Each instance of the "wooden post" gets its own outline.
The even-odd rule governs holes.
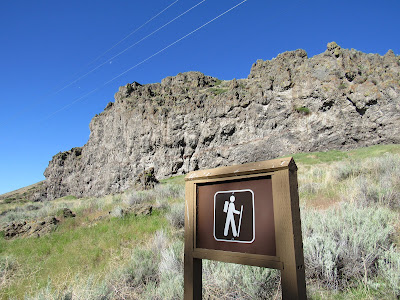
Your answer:
[[[194,217],[195,189],[195,185],[191,182],[186,182],[185,187],[185,235],[184,258],[184,300],[202,300],[202,260],[197,258],[193,258],[194,242]]]
[[[279,256],[283,264],[281,272],[282,299],[307,299],[306,294],[305,279],[304,260],[302,244],[302,238],[298,195],[297,190],[297,169],[294,164],[287,169],[276,171],[273,177],[273,186],[274,208],[277,252],[277,256]]]

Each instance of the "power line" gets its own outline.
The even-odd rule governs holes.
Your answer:
[[[176,0],[168,6],[154,16],[152,17],[140,26],[133,31],[131,32],[107,50],[101,54],[96,58],[87,64],[84,68],[85,68],[89,66],[95,62],[100,58],[113,49],[118,45],[124,41],[129,37],[138,31],[153,20],[159,16],[168,9],[179,1],[180,0]],[[89,72],[81,77],[62,88],[56,92],[54,93],[57,93],[74,83],[85,76],[91,72]],[[73,75],[70,77],[74,77],[79,74],[80,70]]]
[[[111,61],[127,51],[128,50],[137,45],[160,30],[170,24],[190,11],[199,5],[206,1],[207,0],[202,0],[202,1],[192,7],[173,19],[163,25],[146,36],[128,47],[123,50],[106,61],[97,66],[78,78],[62,88],[58,92],[62,91],[63,90],[82,79],[93,72]]]
[[[135,33],[150,22],[154,19],[156,18],[168,9],[179,1],[180,0],[177,0],[171,4],[154,16],[147,21],[136,29],[127,35],[110,48],[100,55],[98,57],[88,64],[89,65],[96,61],[114,48],[118,45],[124,41],[129,37]]]
[[[110,83],[128,72],[144,63],[159,54],[186,38],[199,30],[216,20],[244,3],[248,1],[249,0],[243,0],[243,1],[232,7],[211,20],[202,25],[189,33],[170,44],[162,49],[155,53],[133,66],[116,76],[111,79],[100,86],[94,89],[80,97],[58,110],[46,117],[43,121],[48,119],[52,117],[54,115],[66,109],[79,101],[84,98]]]
[[[133,31],[131,32],[126,36],[100,55],[85,66],[86,67],[90,65],[96,61],[118,45],[124,41],[129,37],[135,33],[146,25],[159,16],[180,0],[176,0],[158,13],[152,17]],[[44,96],[38,101],[34,104],[37,104],[41,102],[47,98],[54,96],[78,81],[92,72],[98,68],[98,67],[89,72],[59,89],[54,92],[50,92],[46,95]],[[33,103],[32,105],[19,112],[15,114],[5,121],[6,122],[10,121],[16,118],[25,112],[29,111],[34,105]],[[74,77],[81,71],[77,71],[74,75],[71,76]],[[111,60],[116,57],[116,56],[107,61],[108,62]],[[99,67],[105,64],[105,63],[99,66]],[[119,54],[121,54],[125,51],[124,49],[124,51]]]

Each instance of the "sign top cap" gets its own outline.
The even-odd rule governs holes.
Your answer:
[[[238,165],[220,167],[212,169],[201,170],[195,171],[188,173],[185,177],[185,181],[201,180],[206,179],[218,178],[225,177],[232,177],[244,175],[262,173],[266,173],[284,169],[297,170],[297,167],[294,161],[293,157],[285,157],[271,160],[249,163]]]

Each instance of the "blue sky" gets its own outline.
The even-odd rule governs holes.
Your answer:
[[[93,116],[101,112],[117,91],[118,87],[134,81],[144,84],[158,82],[163,78],[187,71],[197,71],[226,80],[247,77],[252,64],[258,59],[270,59],[287,50],[305,49],[310,57],[325,51],[327,42],[335,41],[344,48],[354,48],[363,52],[384,54],[390,49],[400,55],[400,1],[276,1],[248,0],[236,8],[129,71],[125,72],[242,1],[238,0],[201,0],[97,1],[79,0],[61,1],[55,0],[17,1],[2,1],[0,15],[0,194],[43,180],[43,172],[54,154],[86,144],[90,133],[88,125]],[[145,37],[200,2],[201,4],[150,36]],[[116,44],[168,6],[165,11],[117,45]],[[135,43],[139,43],[120,55],[116,55]]]

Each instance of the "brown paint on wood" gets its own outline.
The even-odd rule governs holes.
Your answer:
[[[202,274],[201,259],[208,259],[226,262],[281,269],[282,299],[306,299],[306,290],[299,204],[297,185],[297,168],[292,158],[286,158],[235,166],[225,167],[189,173],[186,177],[185,214],[185,269],[184,273],[185,285],[184,299],[202,299]],[[209,207],[209,195],[204,201],[202,194],[216,194],[215,186],[219,190],[225,184],[230,184],[236,180],[236,184],[242,181],[255,182],[265,180],[269,177],[271,188],[267,191],[261,189],[261,193],[272,193],[272,208],[267,208],[273,211],[273,230],[275,238],[275,253],[270,250],[261,250],[262,254],[249,249],[231,248],[215,249],[215,245],[211,245],[203,235],[209,235],[210,228],[203,229],[203,222],[208,214],[207,210],[213,212],[215,206]],[[259,230],[256,226],[256,238]],[[264,189],[266,185],[264,181]]]
[[[301,234],[301,227],[297,188],[297,177],[296,170],[290,171],[288,169],[275,172],[273,184],[273,189],[274,205],[277,254],[280,258],[283,264],[283,268],[281,274],[282,299],[306,299],[306,295],[303,252]]]
[[[195,197],[195,185],[186,183],[185,186],[185,234],[184,257],[184,299],[193,299],[198,300],[202,299],[202,263],[201,259],[195,258],[193,257],[194,241],[194,210],[193,206]]]
[[[220,250],[245,253],[262,254],[272,256],[276,255],[272,189],[272,183],[271,176],[266,178],[235,181],[237,180],[231,180],[208,184],[201,184],[197,185],[197,215],[196,248]],[[254,194],[254,207],[255,231],[254,241],[250,243],[239,242],[221,241],[216,240],[213,233],[214,229],[214,197],[217,192],[226,191],[231,191],[233,190],[251,190]],[[251,228],[242,225],[241,231],[241,235],[246,234],[250,237],[252,233],[242,231],[246,229]],[[222,212],[222,215],[227,215],[221,211],[223,207],[220,206],[215,209]],[[250,215],[246,220],[250,223]],[[230,231],[228,236],[233,238]],[[224,224],[216,224],[218,225],[224,227]],[[252,240],[250,238],[244,240]]]
[[[190,181],[206,179],[208,180],[213,178],[232,177],[254,174],[259,173],[271,172],[276,171],[282,169],[286,169],[297,168],[292,158],[288,157],[284,158],[245,164],[232,166],[221,167],[213,169],[202,170],[191,172],[185,177],[185,181]]]
[[[244,253],[233,252],[223,251],[204,249],[195,249],[193,252],[193,257],[201,259],[206,259],[219,261],[224,262],[255,266],[277,269],[281,270],[283,267],[283,265],[279,258],[279,257],[263,255]]]

